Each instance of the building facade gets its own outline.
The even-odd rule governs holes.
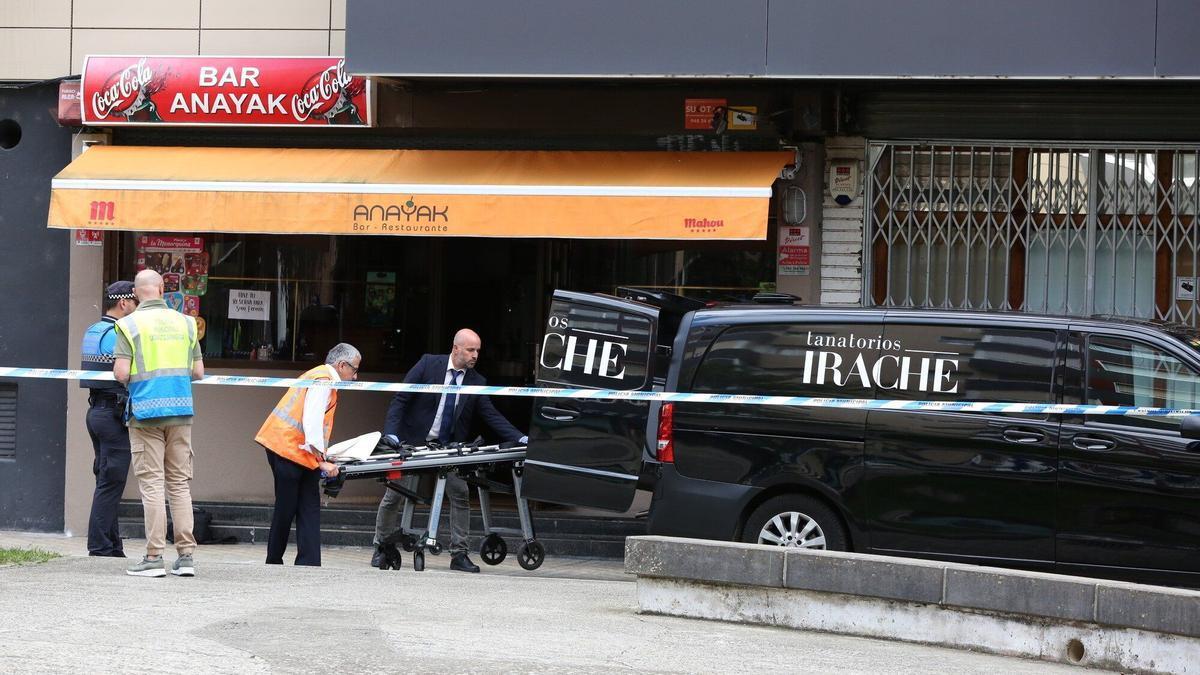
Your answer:
[[[104,30],[70,40],[66,70],[28,70],[23,80],[79,74],[77,43],[93,54],[342,54],[349,72],[370,77],[376,94],[373,128],[336,130],[138,127],[74,129],[129,148],[305,148],[314,150],[465,151],[503,153],[716,153],[746,159],[763,152],[786,152],[792,160],[773,182],[762,234],[751,240],[573,237],[570,214],[560,217],[561,236],[413,237],[199,231],[212,264],[201,314],[213,331],[204,348],[212,373],[275,374],[301,370],[339,338],[364,348],[364,379],[395,380],[421,352],[444,350],[455,328],[473,324],[485,337],[481,370],[498,384],[529,383],[549,290],[613,291],[620,286],[651,286],[713,300],[739,299],[764,289],[793,293],[805,303],[968,308],[1075,314],[1116,314],[1197,324],[1197,155],[1200,137],[1197,49],[1185,31],[1200,20],[1200,11],[1184,0],[1072,0],[1058,3],[868,2],[668,0],[664,2],[525,2],[521,11],[476,0],[429,4],[360,0],[272,12],[233,15],[229,3],[206,0],[151,20],[155,30],[175,31],[171,46],[123,41],[121,29],[76,26],[92,10],[77,0],[66,31]],[[270,500],[269,472],[250,439],[273,400],[271,391],[199,389],[197,498],[247,502]],[[60,365],[76,365],[78,336],[92,318],[101,281],[134,273],[146,230],[106,233],[103,248],[59,245],[70,259],[71,310]],[[91,491],[80,395],[67,391],[68,413],[63,421],[66,527],[78,530]],[[236,290],[270,293],[280,308],[266,324],[230,320],[222,294]],[[377,429],[387,397],[348,394],[337,436]],[[613,164],[613,185],[641,179],[630,165]],[[522,427],[529,403],[510,399],[503,410]],[[343,501],[369,501],[375,496],[366,489],[344,493]]]
[[[18,0],[0,4],[0,195],[0,219],[7,244],[0,252],[0,332],[3,336],[0,359],[2,365],[77,368],[82,331],[100,315],[102,287],[116,275],[117,235],[105,235],[100,242],[76,241],[72,232],[45,228],[50,180],[101,130],[58,124],[55,114],[60,105],[60,81],[78,79],[87,54],[254,54],[337,55],[343,53],[345,2],[269,2],[252,5],[214,0],[161,3],[52,0],[48,2]],[[91,444],[85,428],[86,390],[56,380],[13,379],[0,382],[0,528],[84,533],[93,485]],[[205,480],[220,481],[219,471]]]

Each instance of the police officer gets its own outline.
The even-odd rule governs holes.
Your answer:
[[[88,551],[91,556],[125,557],[118,527],[118,505],[126,483],[131,454],[128,433],[122,418],[127,396],[125,386],[113,380],[81,380],[80,385],[90,390],[86,426],[94,448],[93,474],[97,477],[88,529]],[[81,353],[82,369],[112,372],[114,360],[113,353],[117,335],[115,329],[116,322],[134,311],[138,304],[131,281],[117,281],[107,287],[103,303],[104,313],[100,320],[90,326],[84,334]]]

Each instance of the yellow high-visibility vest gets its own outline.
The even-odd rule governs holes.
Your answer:
[[[194,414],[191,382],[192,354],[198,342],[195,319],[169,308],[140,309],[118,321],[116,329],[126,337],[133,349],[128,387],[130,396],[129,413],[139,421],[178,416],[190,416]]]

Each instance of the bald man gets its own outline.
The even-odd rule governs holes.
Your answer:
[[[125,417],[129,430],[132,461],[141,493],[148,550],[141,561],[127,568],[127,574],[146,577],[163,577],[168,571],[162,554],[165,547],[166,519],[164,492],[170,501],[175,530],[175,545],[178,556],[170,571],[176,576],[195,577],[193,522],[190,486],[193,471],[191,435],[193,414],[192,381],[203,377],[203,365],[195,320],[168,307],[163,298],[163,279],[157,272],[148,269],[138,273],[134,280],[134,292],[139,301],[137,309],[116,323],[117,341],[114,351],[114,377],[128,387],[129,399]]]
[[[480,395],[430,394],[400,392],[394,396],[387,414],[384,433],[394,441],[423,446],[431,442],[445,444],[470,441],[471,427],[477,416],[504,441],[526,443],[527,437],[507,421],[494,407],[489,397]],[[455,333],[450,354],[425,354],[407,374],[404,383],[486,386],[486,379],[474,370],[480,354],[481,340],[477,332],[464,328]],[[449,549],[451,556],[450,568],[457,571],[479,572],[479,567],[470,560],[467,553],[467,539],[469,527],[469,491],[466,482],[452,473],[446,481],[446,492],[450,501],[451,541]],[[398,513],[405,499],[393,490],[387,489],[379,506],[374,541],[376,548],[371,564],[378,568],[382,562],[381,542],[397,529]],[[403,479],[410,490],[416,490],[415,475]]]

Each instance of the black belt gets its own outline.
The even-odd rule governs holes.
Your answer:
[[[123,398],[115,394],[110,394],[93,392],[89,396],[88,400],[91,407],[108,408],[112,407],[123,406]]]

